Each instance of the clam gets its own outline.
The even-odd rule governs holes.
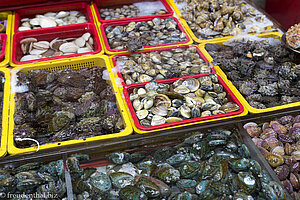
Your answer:
[[[47,50],[48,49],[43,50],[39,49],[34,49],[30,51],[29,54],[34,55],[40,55],[46,52]]]
[[[221,106],[220,110],[221,110],[227,113],[230,112],[234,112],[239,110],[240,108],[237,104],[230,102],[227,103]]]
[[[20,60],[21,62],[26,61],[40,59],[41,57],[41,55],[27,55],[23,56]]]
[[[152,107],[154,103],[154,102],[153,98],[152,98],[148,96],[144,98],[143,98],[141,102],[143,103],[144,109],[146,109],[146,110]]]
[[[77,38],[75,41],[74,41],[76,45],[80,48],[85,46],[86,42],[84,38],[82,37]]]
[[[155,94],[154,101],[154,106],[156,107],[160,106],[164,106],[168,108],[171,106],[171,101],[168,96],[167,96],[163,94],[157,94],[156,96]]]
[[[47,41],[40,41],[38,42],[34,42],[32,47],[38,49],[43,50],[47,50],[49,47],[49,42]]]
[[[85,48],[79,48],[77,51],[77,53],[83,53],[92,52],[93,50],[87,47],[83,47]]]
[[[191,92],[195,92],[200,86],[200,84],[198,80],[194,78],[189,78],[185,80],[182,82],[183,87],[184,86],[187,87],[190,91]]]
[[[190,118],[191,116],[191,109],[186,105],[182,105],[179,109],[180,114],[184,117],[186,118]]]
[[[151,109],[151,112],[155,115],[163,116],[167,116],[168,114],[168,109],[165,105],[162,105],[154,107]]]
[[[147,92],[144,88],[140,88],[137,90],[137,94],[141,97],[145,97],[147,93]]]
[[[148,91],[153,90],[157,90],[158,88],[158,83],[156,82],[150,82],[145,85],[145,89]]]
[[[204,111],[201,113],[201,117],[211,116],[212,115],[211,111]]]
[[[151,76],[144,74],[140,75],[138,78],[138,82],[142,83],[143,82],[148,82],[152,80],[153,78]]]
[[[41,18],[39,21],[39,25],[43,28],[53,27],[57,26],[57,22],[56,24],[55,20],[48,18],[44,17],[46,18]]]
[[[195,91],[195,95],[199,97],[203,97],[206,93],[204,90],[200,89],[199,89]]]
[[[178,87],[174,88],[174,91],[180,94],[186,94],[190,92],[190,91],[187,87],[183,85],[179,85]]]
[[[169,123],[181,121],[184,119],[177,117],[170,117],[166,119],[166,123]]]
[[[63,43],[59,48],[59,50],[63,52],[64,53],[76,53],[78,51],[79,47],[75,45],[75,44],[71,42],[66,42],[68,43]]]
[[[91,38],[91,34],[87,32],[88,33],[84,33],[81,37],[86,41],[87,41]]]
[[[163,117],[158,115],[154,115],[151,121],[151,126],[156,126],[157,125],[164,124],[166,122],[166,118]]]
[[[136,110],[141,110],[143,108],[143,104],[139,99],[135,99],[133,102],[133,106],[135,109]]]
[[[149,112],[148,110],[138,110],[137,112],[136,110],[136,114],[138,118],[139,119],[144,119],[148,116]]]

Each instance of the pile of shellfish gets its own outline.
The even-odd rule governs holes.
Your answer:
[[[286,40],[289,46],[290,46],[295,49],[299,49],[300,47],[300,22],[299,24],[295,24],[295,25],[289,28],[286,34]]]
[[[26,74],[21,71],[17,73],[17,81],[13,88],[22,88],[22,91],[16,92],[15,97],[15,101],[16,109],[14,115],[14,129],[13,133],[17,148],[25,148],[30,146],[34,143],[23,138],[38,140],[39,144],[44,144],[70,140],[80,139],[107,134],[117,133],[124,129],[123,121],[117,106],[115,95],[111,86],[102,78],[104,69],[100,67],[89,67],[78,70],[74,69],[63,69],[52,72],[43,69],[37,70],[32,70]]]
[[[120,152],[114,152],[107,156],[110,164],[105,166],[86,168],[85,169],[79,168],[79,162],[69,166],[72,180],[72,187],[74,195],[77,199],[102,199],[111,200],[115,199],[130,200],[145,200],[149,199],[158,200],[187,200],[210,199],[232,199],[236,200],[271,199],[286,200],[286,195],[283,189],[277,182],[273,181],[269,175],[254,158],[253,160],[246,145],[241,142],[240,135],[234,130],[220,130],[214,129],[214,130],[196,134],[187,138],[181,143],[175,146],[165,146],[153,149],[143,149],[134,153]],[[93,167],[93,162],[88,164]]]
[[[157,17],[152,20],[137,22],[131,22],[125,26],[114,26],[114,27],[110,25],[105,28],[105,32],[110,48],[114,50],[129,49],[127,50],[131,52],[135,52],[143,49],[144,46],[157,45],[172,43],[182,42],[186,40],[186,34],[179,29],[176,21],[172,18],[166,18],[164,19]]]
[[[43,14],[38,14],[33,18],[25,18],[21,19],[21,23],[22,23],[18,29],[18,31],[22,31],[34,29],[45,28],[60,26],[72,24],[83,23],[88,22],[85,15],[78,11],[60,11],[58,12],[48,12],[42,15]]]
[[[237,0],[211,0],[207,1],[203,0],[175,0],[176,5],[180,5],[183,18],[186,20],[189,26],[198,39],[208,39],[222,37],[231,35],[235,35],[247,32],[253,32],[257,33],[265,31],[265,28],[269,25],[273,25],[273,23],[268,20],[265,15],[262,14],[253,8],[248,5],[246,6],[244,2]]]
[[[204,61],[199,54],[196,47],[192,46],[188,48],[177,48],[168,50],[160,51],[161,52],[156,51],[149,53],[144,53],[134,54],[127,56],[121,56],[116,58],[116,64],[123,77],[124,80],[127,85],[155,80],[159,80],[180,77],[199,74],[210,73],[212,72],[212,64]]]
[[[90,33],[86,32],[88,33],[84,33],[81,37],[75,38],[68,38],[64,39],[56,38],[50,42],[46,41],[39,41],[35,38],[26,38],[21,40],[20,43],[22,52],[24,56],[20,59],[21,62],[24,61],[34,60],[43,58],[59,56],[66,55],[81,53],[93,52],[94,50],[94,43],[93,38],[92,38]]]
[[[292,195],[294,199],[300,199],[300,131],[300,115],[294,117],[289,115],[288,116],[284,116],[279,119],[264,123],[259,125],[253,122],[248,123],[244,125],[244,127],[256,145],[262,153],[268,162],[274,169],[278,177],[282,182],[287,191]]]
[[[227,93],[225,92],[223,87],[219,82],[217,75],[212,74],[208,76],[203,76],[196,78],[179,79],[172,83],[164,83],[150,82],[139,88],[134,88],[129,97],[141,125],[147,127],[154,126],[167,123],[176,122],[187,119],[210,116],[237,111],[241,108],[236,104],[227,100]]]
[[[226,45],[212,44],[206,44],[205,48],[213,58],[212,63],[218,65],[225,73],[228,78],[242,94],[252,107],[259,109],[263,109],[290,103],[299,102],[300,100],[300,57],[296,54],[287,48],[277,39],[268,40],[256,37],[255,39],[249,39],[226,42]]]
[[[67,191],[66,187],[65,178],[64,164],[63,160],[58,160],[46,163],[36,162],[28,163],[17,167],[13,167],[9,165],[4,167],[0,169],[1,174],[0,179],[0,183],[1,187],[0,194],[4,199],[65,199],[67,196]],[[21,195],[18,197],[12,196],[14,195]]]
[[[115,19],[128,18],[135,17],[139,16],[140,10],[134,5],[124,5],[123,7],[119,8],[111,9],[113,8],[103,8],[98,11],[100,11],[100,15],[102,19],[107,20]],[[151,14],[152,15],[160,15],[165,14],[168,12],[163,9],[160,9]]]

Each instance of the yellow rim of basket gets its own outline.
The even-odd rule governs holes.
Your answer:
[[[0,157],[2,157],[6,155],[7,153],[7,142],[8,126],[8,122],[9,104],[9,96],[10,78],[10,70],[7,68],[0,68],[0,70],[3,74],[5,79],[4,88],[3,102],[2,115],[2,129],[1,140],[0,153]]]
[[[110,82],[115,93],[117,104],[124,123],[125,129],[118,133],[109,134],[105,135],[90,137],[85,139],[75,140],[71,140],[59,142],[51,143],[53,144],[48,144],[40,145],[40,150],[43,150],[57,147],[89,142],[93,141],[97,141],[114,138],[126,136],[131,134],[133,130],[131,124],[121,97],[116,87],[116,83],[114,82],[113,75],[109,73],[111,80]],[[105,62],[106,66],[109,65],[108,57],[99,55],[95,55],[93,56],[83,58],[71,59],[67,62],[63,62],[63,61],[55,63],[57,66],[49,65],[37,66],[29,68],[30,67],[17,67],[12,70],[12,76],[20,70],[28,71],[38,69],[47,69],[51,71],[54,71],[62,68],[66,68],[65,65],[69,68],[76,68],[76,65],[81,65],[80,68],[90,67],[83,62],[94,62],[92,61],[99,62]],[[14,120],[13,118],[15,110],[15,101],[14,99],[15,93],[11,94],[10,101],[11,101],[10,108],[9,130],[8,137],[8,154],[20,154],[25,153],[34,152],[38,149],[36,147],[22,148],[24,149],[15,147],[13,134],[14,124]],[[96,62],[93,66],[97,66]],[[104,61],[99,61],[101,59]]]
[[[11,58],[11,40],[12,33],[13,21],[14,16],[13,18],[12,12],[8,11],[9,12],[0,12],[0,16],[3,15],[4,17],[7,16],[7,24],[6,31],[7,39],[5,49],[5,55],[3,60],[0,64],[1,67],[6,67],[6,65],[10,62]]]
[[[216,65],[214,65],[215,68],[217,73],[221,76],[228,86],[232,86],[230,87],[235,94],[239,100],[250,113],[260,113],[273,111],[288,108],[299,106],[300,106],[300,102],[290,103],[292,104],[287,104],[279,106],[272,107],[264,109],[258,109],[251,106],[237,89],[227,77],[226,75],[220,67]],[[279,39],[279,41],[282,35],[282,34],[278,32],[272,32],[268,33],[264,33],[257,35],[258,37]],[[205,48],[205,44],[202,44],[198,45],[199,48],[210,63],[214,60],[206,50]],[[223,39],[218,41],[217,43],[220,44],[228,40],[224,38]]]
[[[235,36],[228,36],[216,38],[211,39],[207,39],[201,40],[197,38],[187,23],[185,19],[184,19],[182,14],[176,5],[177,4],[173,1],[175,0],[167,0],[167,1],[171,6],[175,12],[182,24],[191,38],[196,42],[201,44],[202,43],[217,43],[221,40],[226,39],[226,40],[231,38]],[[265,31],[266,32],[271,29],[271,28],[272,27],[268,26]],[[253,34],[255,35],[257,33],[244,33],[247,34]]]

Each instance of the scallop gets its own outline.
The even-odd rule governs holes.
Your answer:
[[[187,87],[190,91],[191,92],[195,92],[200,86],[200,84],[198,80],[194,78],[189,78],[185,80],[182,82],[183,87],[184,86]]]
[[[138,110],[136,113],[136,114],[139,120],[140,119],[144,119],[148,116],[149,112],[148,110]]]
[[[190,91],[187,87],[183,85],[180,85],[174,89],[174,91],[180,94],[186,94],[190,92]]]

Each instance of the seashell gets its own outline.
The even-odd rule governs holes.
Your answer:
[[[290,181],[294,189],[297,190],[300,188],[300,185],[298,177],[293,173],[290,173]]]
[[[290,172],[289,167],[287,165],[283,165],[281,166],[280,166],[275,169],[274,170],[280,180],[284,180],[287,179],[288,176]]]
[[[150,121],[146,119],[142,119],[140,122],[141,125],[146,127],[150,127],[151,125]]]
[[[153,107],[151,110],[151,112],[155,115],[163,116],[167,116],[168,112],[168,108],[164,105],[159,105],[161,106]]]
[[[49,49],[45,51],[42,55],[42,57],[50,57],[55,56],[53,55],[57,52],[56,51],[52,49]]]
[[[190,92],[190,91],[187,87],[183,85],[180,85],[174,89],[174,92],[181,94],[186,94]]]
[[[180,105],[179,111],[182,116],[186,118],[190,118],[191,116],[191,110],[188,106],[184,105],[182,105],[181,107]]]
[[[286,127],[282,125],[277,121],[271,121],[270,123],[271,127],[275,130],[276,133],[281,134],[286,134],[287,132],[287,131]]]
[[[40,24],[39,25],[43,28],[53,27],[57,26],[57,23],[55,22],[56,21],[49,18],[44,17],[46,18],[41,18],[40,20]]]
[[[18,31],[22,31],[31,30],[31,28],[30,27],[20,26],[18,29]]]
[[[272,153],[278,154],[282,156],[285,154],[284,147],[280,146],[276,146],[277,147],[273,147],[271,150]]]
[[[90,39],[91,35],[91,34],[87,32],[88,33],[84,33],[81,37],[86,41],[88,41]]]
[[[177,117],[169,117],[166,119],[166,123],[169,123],[181,121],[184,119]]]
[[[238,105],[232,102],[229,102],[225,104],[220,107],[220,111],[221,110],[227,113],[230,112],[234,112],[239,110],[240,108]]]
[[[137,90],[137,94],[141,97],[145,97],[147,93],[145,89],[144,88],[140,88]]]
[[[35,42],[37,42],[37,39],[35,38],[24,38],[26,39],[22,39],[20,42],[20,44],[30,43]]]
[[[250,123],[246,123],[243,127],[245,130],[246,128],[247,133],[252,137],[256,137],[260,135],[261,131],[261,128],[260,130],[257,124],[253,122],[248,122]]]
[[[145,74],[141,74],[138,78],[138,82],[142,83],[143,82],[148,82],[152,80],[153,78],[150,76]]]
[[[81,48],[82,47],[84,47],[86,42],[84,38],[82,37],[77,38],[75,41],[74,41],[77,46]]]
[[[293,187],[290,181],[288,180],[283,180],[282,183],[284,187],[287,191],[288,192],[291,194],[293,191]]]
[[[143,105],[139,99],[135,99],[132,104],[133,104],[134,109],[137,110],[141,110],[143,107]]]
[[[290,154],[298,161],[300,160],[300,150],[296,150],[298,151],[294,151]]]
[[[272,128],[268,128],[264,130],[263,133],[260,134],[260,138],[263,139],[265,139],[271,137],[277,137],[277,134]]]
[[[189,78],[185,80],[182,82],[183,87],[184,86],[187,87],[190,91],[191,92],[195,92],[200,86],[200,84],[198,80],[194,78]]]
[[[203,97],[206,93],[204,90],[200,89],[196,90],[194,94],[199,97]]]
[[[261,147],[261,145],[263,141],[263,139],[255,137],[253,138],[252,139],[252,140],[256,146]]]
[[[182,104],[183,106],[183,101],[179,99],[173,99],[172,102],[172,106],[176,108],[179,108]]]
[[[293,164],[290,168],[291,172],[296,174],[299,173],[300,169],[300,162],[297,162]]]
[[[192,118],[196,118],[201,116],[201,112],[200,108],[195,106],[195,108],[194,106],[191,110],[191,114]]]
[[[36,18],[34,18],[30,20],[29,23],[33,26],[39,26],[40,24],[40,19]]]
[[[149,114],[148,110],[138,110],[136,113],[136,114],[139,120],[140,119],[145,119],[148,115]]]
[[[33,48],[39,49],[42,50],[47,50],[49,47],[49,42],[47,41],[41,41],[37,42],[34,42],[33,44]]]
[[[63,52],[64,53],[76,53],[79,48],[79,47],[75,45],[75,44],[71,42],[66,42],[68,43],[62,43],[64,44],[60,45],[59,50]]]
[[[27,55],[23,56],[20,60],[21,62],[26,61],[40,59],[41,57],[41,55]]]
[[[283,142],[286,143],[292,143],[293,141],[293,140],[289,135],[279,134],[278,135],[278,139]]]
[[[138,176],[136,186],[141,189],[142,193],[143,191],[147,197],[152,198],[158,197],[160,194],[160,190],[158,186],[153,182],[152,181],[151,179],[146,176]]]
[[[146,98],[143,98],[141,102],[144,106],[144,110],[145,108],[146,110],[152,107],[154,103],[153,98],[149,97],[144,97]]]
[[[252,193],[255,189],[257,186],[257,182],[254,176],[251,174],[247,172],[239,172],[237,175],[237,180],[238,184],[241,188],[242,189],[246,191],[247,192]]]
[[[49,45],[50,47],[51,48],[55,50],[58,50],[61,45],[65,43],[66,43],[66,41],[58,39],[57,37],[56,39],[52,40]]]
[[[56,18],[63,18],[69,15],[69,12],[63,11],[59,11],[61,12],[57,13]]]
[[[286,143],[284,149],[286,155],[291,155],[292,151],[292,146],[288,143]]]
[[[212,115],[211,111],[204,111],[201,113],[201,117],[211,116]]]
[[[122,199],[134,199],[136,198],[140,200],[146,200],[148,199],[146,195],[138,188],[130,185],[127,186],[123,188],[119,191],[119,197]]]
[[[272,149],[277,146],[280,146],[280,144],[278,140],[276,139],[278,138],[273,137],[271,138],[266,138],[262,143],[262,147],[265,148],[265,149],[270,151]]]
[[[164,124],[166,122],[166,118],[163,117],[158,115],[154,115],[151,121],[151,126],[156,126],[157,125]]]
[[[84,48],[79,48],[77,51],[77,53],[86,53],[94,51],[92,50],[91,49],[87,47],[82,47]]]
[[[164,107],[169,108],[171,105],[171,101],[168,96],[167,96],[163,94],[157,94],[156,96],[155,94],[154,101],[154,105],[155,107],[162,106],[166,106]]]
[[[275,168],[283,164],[284,162],[284,158],[280,155],[279,155],[272,153],[267,153],[269,154],[265,155],[265,157],[268,162],[271,166]]]
[[[40,55],[46,52],[47,50],[48,49],[44,50],[38,49],[34,49],[29,52],[31,55]]]

